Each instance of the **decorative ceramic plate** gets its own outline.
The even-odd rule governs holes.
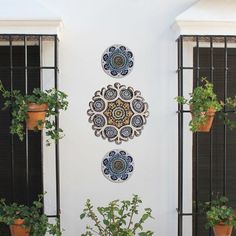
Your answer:
[[[117,149],[115,149],[106,154],[102,161],[101,167],[104,175],[107,179],[113,182],[122,182],[126,181],[130,177],[133,172],[134,168],[133,158],[130,154],[123,150]]]
[[[129,49],[125,46],[118,44],[110,47],[106,49],[102,56],[102,66],[105,72],[109,75],[116,78],[120,78],[125,76],[129,74],[131,71],[133,67],[134,63],[134,59],[133,54],[130,49]]]
[[[123,141],[127,141],[135,136],[139,136],[143,127],[146,123],[146,119],[148,115],[148,104],[144,100],[141,95],[140,91],[136,91],[131,87],[127,87],[118,83],[113,84],[115,85],[108,85],[107,88],[103,88],[95,92],[95,96],[91,99],[93,100],[89,103],[90,108],[87,112],[89,116],[89,122],[94,124],[92,127],[95,131],[95,136],[101,136],[109,141],[115,141],[118,145]]]

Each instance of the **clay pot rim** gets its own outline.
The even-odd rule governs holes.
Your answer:
[[[15,225],[20,225],[24,224],[24,221],[26,220],[19,218],[17,219],[15,219],[13,223]]]
[[[35,103],[28,103],[28,111],[31,112],[31,111],[36,112],[40,112],[44,111],[43,112],[48,110],[48,104],[46,103],[39,104]]]
[[[202,112],[202,115],[206,115],[205,114],[208,116],[214,116],[216,112],[216,109],[214,108],[208,108],[207,112]],[[190,111],[192,114],[193,116],[193,111],[192,113],[193,108],[192,110],[193,105],[188,106],[190,107]]]
[[[212,108],[209,108],[207,112],[208,117],[209,116],[213,116],[216,112],[216,109]]]
[[[230,226],[234,227],[232,225],[221,222],[215,225],[213,226]]]
[[[207,111],[210,112],[208,111],[212,112],[216,112],[216,109],[212,107],[210,107],[210,109],[209,107]],[[192,104],[188,106],[190,107],[190,111],[192,111],[194,106]]]

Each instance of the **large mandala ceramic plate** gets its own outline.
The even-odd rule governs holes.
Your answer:
[[[125,46],[118,44],[110,47],[106,49],[102,56],[102,66],[105,72],[109,75],[116,78],[120,78],[125,76],[129,74],[131,71],[133,67],[134,63],[134,59],[133,54],[130,49],[129,49]]]
[[[95,92],[95,96],[91,99],[93,100],[89,103],[90,108],[87,112],[89,116],[89,122],[93,124],[92,128],[95,130],[95,136],[101,136],[109,141],[115,141],[118,145],[123,141],[127,141],[135,136],[139,136],[143,127],[146,123],[146,119],[148,115],[148,104],[146,103],[141,95],[140,91],[136,91],[131,87],[126,88],[126,86],[115,82],[114,86],[108,85],[107,87]]]
[[[102,166],[101,164],[102,171],[105,177],[109,180],[113,182],[123,182],[130,178],[131,174],[133,173],[134,167],[133,159],[131,155],[125,151],[116,149],[117,150],[113,150],[106,154],[102,161]]]

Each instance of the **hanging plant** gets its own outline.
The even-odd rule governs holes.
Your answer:
[[[206,228],[207,229],[212,227],[214,232],[215,236],[230,236],[232,232],[232,228],[236,226],[236,218],[235,211],[232,207],[228,206],[228,198],[224,196],[221,196],[217,195],[216,198],[208,202],[202,203],[199,204],[200,210],[206,214],[206,221],[207,219]]]
[[[57,217],[55,224],[49,223],[48,217],[42,213],[43,205],[43,196],[42,194],[38,196],[38,200],[33,202],[32,206],[27,206],[22,204],[14,203],[8,204],[4,199],[0,199],[0,223],[5,223],[3,224],[9,225],[12,236],[42,236],[47,233],[50,235],[61,236],[62,234],[59,225],[59,220]]]
[[[214,92],[214,88],[212,83],[209,82],[206,78],[202,78],[201,81],[203,84],[195,88],[192,93],[189,94],[191,98],[187,99],[185,97],[181,96],[176,97],[177,102],[180,104],[186,104],[190,106],[190,110],[192,115],[192,119],[189,124],[190,128],[191,131],[195,132],[199,131],[200,132],[207,132],[210,130],[214,117],[216,111],[220,111],[222,108],[222,104],[218,101],[217,96]]]
[[[5,100],[3,109],[11,108],[10,109],[12,117],[10,129],[10,133],[18,135],[19,139],[23,141],[25,134],[25,121],[27,124],[27,129],[37,131],[42,129],[45,127],[46,131],[47,141],[47,145],[51,145],[51,140],[54,140],[55,142],[64,137],[63,130],[56,127],[55,117],[59,115],[60,110],[67,110],[68,105],[67,96],[65,93],[55,89],[50,89],[42,92],[39,88],[35,88],[31,95],[24,95],[18,90],[14,90],[11,92],[5,89],[1,81],[0,82],[0,91],[2,95]],[[35,113],[39,113],[39,118],[35,118]]]

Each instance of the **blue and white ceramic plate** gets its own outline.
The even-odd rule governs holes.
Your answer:
[[[141,96],[141,92],[131,87],[127,87],[118,83],[113,84],[115,85],[108,85],[108,86],[96,91],[94,96],[89,104],[89,108],[87,112],[89,116],[89,122],[93,124],[91,129],[95,130],[95,134],[98,138],[100,135],[103,139],[107,139],[111,142],[116,142],[116,144],[120,144],[124,141],[127,141],[135,137],[140,135],[145,124],[146,124],[146,120],[149,114],[148,109],[148,105],[145,101],[143,97]]]
[[[103,159],[101,165],[102,171],[105,177],[109,180],[116,183],[123,182],[129,179],[132,174],[134,170],[134,164],[132,156],[124,150],[116,149],[107,153]]]
[[[131,72],[134,65],[134,59],[133,54],[130,49],[125,46],[118,44],[114,45],[113,45],[106,49],[102,56],[102,66],[105,72],[109,75],[116,78],[120,78],[125,76],[129,74]]]

